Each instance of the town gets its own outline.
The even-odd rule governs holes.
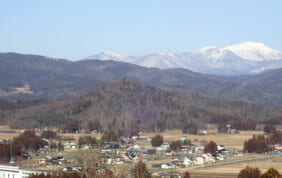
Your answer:
[[[201,176],[201,170],[240,164],[246,162],[250,163],[255,162],[263,162],[274,159],[278,164],[282,159],[282,150],[281,141],[273,145],[267,145],[273,147],[266,150],[246,150],[246,141],[251,138],[253,134],[257,134],[271,135],[278,131],[272,126],[258,126],[258,129],[252,131],[231,129],[227,126],[226,132],[222,133],[218,132],[214,125],[209,125],[207,130],[199,130],[194,134],[188,134],[178,130],[167,131],[159,134],[140,132],[130,137],[119,136],[113,131],[90,130],[86,129],[77,130],[72,133],[63,132],[54,128],[45,128],[30,130],[15,130],[2,126],[0,133],[0,154],[3,155],[3,149],[5,144],[9,147],[6,159],[1,157],[0,175],[4,178],[19,177],[28,177],[32,175],[38,175],[42,174],[46,175],[73,174],[89,174],[90,171],[97,175],[125,177],[129,177],[134,174],[134,170],[137,165],[143,163],[146,167],[146,174],[157,177],[184,177],[186,172],[193,175],[193,171],[198,170],[196,175]],[[20,137],[24,145],[24,151],[19,151],[16,143]],[[204,170],[202,175],[206,174]]]
[[[8,0],[0,2],[0,37],[1,41],[0,50],[0,178],[282,178],[282,13],[282,1],[206,0],[195,1],[147,0],[138,1],[126,0],[119,1],[115,0],[100,1],[54,0],[43,1],[33,0]]]

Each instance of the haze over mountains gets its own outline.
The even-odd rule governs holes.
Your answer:
[[[282,68],[282,54],[279,50],[273,49],[261,43],[249,42],[238,44],[222,48],[212,47],[205,47],[198,50],[182,53],[163,53],[157,52],[146,55],[140,56],[132,56],[114,53],[109,51],[104,52],[85,58],[88,59],[111,60],[130,63],[146,67],[153,67],[163,69],[182,68],[191,70],[195,72],[203,73],[207,74],[226,75],[252,74],[267,71],[273,69]]]
[[[282,107],[282,69],[278,69],[267,72],[254,75],[234,76],[218,76],[196,73],[186,69],[167,69],[163,70],[155,68],[147,68],[123,62],[94,60],[71,61],[60,59],[54,59],[42,56],[34,55],[27,55],[12,53],[0,53],[0,97],[3,99],[54,99],[69,98],[82,95],[94,89],[102,86],[113,81],[125,78],[142,82],[156,87],[175,92],[190,94],[198,94],[204,96],[221,98],[229,100],[237,100],[250,102],[267,106]]]

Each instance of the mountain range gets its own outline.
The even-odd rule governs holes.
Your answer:
[[[63,59],[57,59],[36,55],[29,55],[13,53],[0,53],[0,99],[19,100],[46,99],[50,100],[57,99],[70,98],[83,95],[88,92],[94,89],[116,80],[127,79],[139,81],[155,87],[170,91],[187,94],[195,94],[210,97],[214,97],[229,100],[236,100],[249,102],[272,107],[282,107],[282,69],[277,69],[262,73],[249,75],[231,76],[223,76],[203,74],[198,73],[185,69],[166,69],[148,68],[124,62],[96,60],[91,60],[71,61]]]
[[[145,67],[164,69],[182,68],[192,70],[192,71],[206,74],[227,75],[232,75],[251,74],[263,72],[273,69],[282,68],[282,52],[271,48],[262,43],[248,42],[244,43],[238,44],[221,48],[211,46],[202,48],[194,51],[181,53],[163,53],[157,52],[140,56],[134,56],[118,54],[108,51],[102,52],[98,54],[87,57],[86,59],[112,60],[121,62],[125,62]]]
[[[198,123],[199,126],[204,123],[219,123],[237,121],[245,122],[250,119],[253,122],[264,122],[270,119],[281,116],[282,110],[280,109],[264,107],[258,105],[237,101],[229,101],[213,98],[204,97],[197,95],[184,94],[168,91],[150,86],[143,83],[126,79],[122,79],[117,81],[111,82],[84,95],[70,99],[49,101],[35,103],[29,107],[21,108],[9,113],[4,112],[4,116],[2,118],[2,122],[9,124],[12,128],[33,128],[41,126],[63,126],[71,120],[78,120],[87,128],[89,122],[98,121],[102,124],[104,129],[119,130],[130,132],[136,127],[144,131],[160,131],[168,129],[182,129],[185,124],[192,120]]]

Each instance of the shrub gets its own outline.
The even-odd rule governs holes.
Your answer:
[[[41,134],[41,138],[51,139],[55,139],[57,137],[57,133],[53,131],[49,130],[45,131]]]
[[[135,166],[133,170],[133,173],[134,177],[139,178],[144,178],[148,177],[148,173],[149,175],[148,170],[146,164],[144,162],[140,161],[141,162],[138,162]]]
[[[191,177],[189,172],[186,171],[184,174],[184,178],[190,178]]]
[[[154,135],[156,136],[152,138],[151,142],[152,146],[156,147],[162,145],[163,143],[163,136],[159,135]]]
[[[260,178],[260,170],[257,168],[252,168],[247,166],[247,167],[241,170],[238,176],[238,178]]]
[[[108,131],[110,130],[103,132],[102,138],[101,139],[103,142],[108,141],[106,142],[118,141],[118,137],[116,133],[113,131]]]
[[[213,153],[217,152],[217,145],[214,141],[210,141],[209,143],[205,145],[204,150],[205,153]]]
[[[178,141],[172,141],[170,144],[170,149],[174,151],[178,152],[182,145],[180,140],[176,140]]]
[[[41,137],[37,136],[34,131],[26,131],[19,135],[19,136],[14,138],[11,144],[20,145],[24,148],[22,149],[36,151],[48,144],[48,143],[42,140]]]
[[[282,176],[276,169],[272,168],[269,169],[264,173],[259,177],[261,178],[281,178]]]
[[[271,142],[271,140],[262,135],[257,135],[259,136],[253,135],[253,137],[247,141],[245,141],[244,146],[244,150],[245,152],[254,153],[254,152],[259,153],[263,153],[267,152],[271,150],[271,147],[269,145]]]

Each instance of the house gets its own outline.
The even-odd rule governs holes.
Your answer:
[[[166,149],[161,147],[157,147],[156,150],[156,151],[161,152],[166,151],[164,150],[168,150]]]
[[[169,163],[163,163],[162,165],[161,163],[161,168],[164,169],[170,169],[175,168],[177,167],[173,164]]]
[[[65,172],[72,171],[72,167],[65,167],[61,170]]]
[[[208,131],[206,130],[201,131],[199,134],[202,135],[207,135],[208,133]]]
[[[110,158],[112,157],[108,158],[106,163],[109,164],[123,164],[124,163],[122,159],[123,158]]]
[[[63,145],[65,149],[76,149],[77,147],[78,146],[74,143],[70,142],[65,142],[67,143],[63,143],[65,144]]]
[[[225,149],[224,145],[217,145],[218,152],[219,151]]]
[[[274,146],[276,148],[274,149],[280,152],[282,152],[282,145],[280,144],[278,144]]]
[[[161,145],[159,146],[164,149],[168,149],[169,148],[169,144],[168,143],[164,143]]]
[[[204,146],[197,146],[193,147],[193,152],[195,153],[199,153],[203,152],[204,148]]]
[[[140,147],[139,146],[135,144],[134,146],[133,144],[133,149],[139,149]]]
[[[0,139],[0,143],[6,143],[9,142],[5,139]]]
[[[38,164],[43,165],[47,163],[47,159],[40,159],[38,162]]]
[[[82,146],[81,144],[81,149],[87,150],[93,148],[91,146],[87,144],[83,144]]]
[[[29,169],[22,169],[16,166],[10,166],[4,165],[0,165],[0,177],[3,178],[27,178],[32,174],[42,174],[40,173],[47,174],[51,172],[49,171],[45,171]]]
[[[207,163],[214,163],[215,161],[215,159],[213,155],[209,153],[206,153],[201,156],[204,158],[204,162]]]
[[[204,158],[202,157],[196,157],[193,161],[194,164],[197,165],[203,165],[204,163]]]
[[[183,165],[186,167],[192,166],[193,165],[193,161],[190,159],[186,157],[185,157],[183,161]]]

